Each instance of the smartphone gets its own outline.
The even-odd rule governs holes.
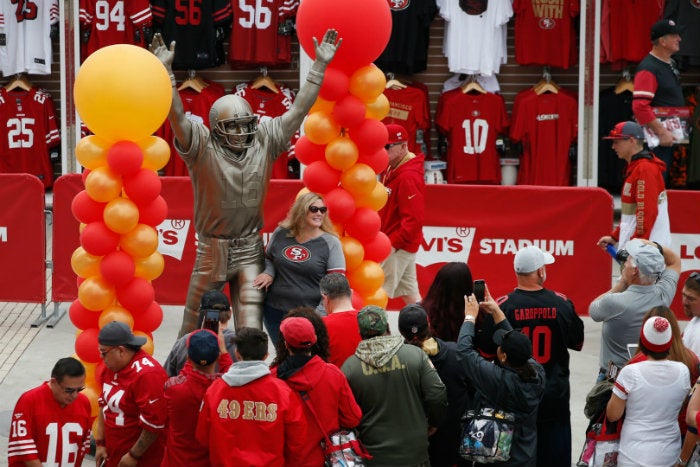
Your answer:
[[[481,279],[479,279],[474,281],[473,288],[473,293],[475,296],[478,303],[484,302],[485,298],[485,281]]]
[[[220,312],[217,310],[207,310],[204,319],[202,329],[209,329],[218,334],[219,326],[219,320]]]

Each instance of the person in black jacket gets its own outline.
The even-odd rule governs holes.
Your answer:
[[[532,349],[530,339],[520,332],[512,329],[505,316],[486,288],[484,301],[478,304],[473,294],[469,296],[465,302],[465,320],[461,327],[458,343],[458,356],[464,370],[471,380],[476,390],[473,405],[474,410],[484,406],[497,408],[515,414],[515,426],[509,460],[498,465],[535,467],[537,463],[537,414],[539,405],[544,393],[545,383],[545,373],[543,367],[532,358]],[[504,328],[496,330],[493,339],[497,346],[495,364],[481,356],[473,344],[475,329],[474,324],[480,309],[492,316],[496,325],[503,324]]]

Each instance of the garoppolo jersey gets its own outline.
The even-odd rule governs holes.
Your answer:
[[[149,0],[80,0],[79,18],[81,29],[90,33],[84,51],[83,60],[93,52],[103,47],[115,44],[131,44],[143,47],[147,46],[142,29],[151,25],[152,17]],[[141,30],[137,38],[136,31]]]
[[[55,114],[55,105],[49,93],[43,89],[33,88],[28,91],[18,89],[7,92],[3,87],[0,91],[0,127],[6,128],[5,136],[0,143],[0,173],[27,173],[37,176],[43,183],[46,188],[51,187],[53,179],[53,171],[50,161],[49,150],[60,143],[60,135]]]
[[[4,76],[23,73],[46,75],[51,73],[52,51],[50,34],[51,26],[59,21],[59,7],[58,0],[49,0],[15,1],[5,0],[0,3],[0,68]]]
[[[501,179],[501,171],[499,155],[495,145],[498,134],[503,133],[509,124],[503,96],[491,93],[463,93],[461,87],[441,94],[436,115],[436,125],[440,132],[448,136],[447,175],[447,183],[470,183],[499,184]]]
[[[80,393],[72,404],[61,407],[55,399],[47,381],[41,385],[22,394],[16,404],[12,415],[8,445],[8,467],[23,467],[27,461],[39,460],[44,465],[59,465],[63,467],[80,466],[90,446],[91,408],[88,398]]]

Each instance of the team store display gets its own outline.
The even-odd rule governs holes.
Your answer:
[[[424,153],[432,172],[441,169],[447,183],[486,184],[508,183],[512,177],[502,177],[502,164],[518,166],[517,184],[565,186],[575,184],[578,94],[574,92],[578,71],[578,19],[582,6],[579,0],[389,0],[393,26],[387,47],[374,63],[387,75],[386,95],[390,110],[383,123],[399,123],[408,130],[409,151]],[[273,0],[269,2],[214,0],[210,2],[186,4],[173,0],[79,0],[79,18],[81,59],[107,45],[125,43],[146,47],[155,31],[162,34],[166,43],[177,42],[174,65],[187,117],[208,124],[210,106],[217,98],[232,92],[245,98],[261,120],[279,115],[291,106],[298,77],[298,44],[293,26],[299,0]],[[0,4],[0,69],[5,77],[28,72],[38,84],[35,92],[13,89],[0,93],[2,117],[12,130],[0,143],[0,173],[23,171],[39,176],[47,188],[61,168],[51,163],[49,152],[60,142],[54,113],[51,95],[58,86],[58,65],[51,62],[51,28],[56,29],[59,10],[57,0]],[[636,64],[650,51],[649,28],[660,17],[671,17],[684,27],[680,64],[700,64],[700,33],[700,10],[681,0],[602,0],[600,32],[601,90],[599,109],[599,132],[605,135],[616,122],[631,118],[632,78]],[[698,182],[700,170],[700,145],[692,141],[681,148],[672,168],[672,187]],[[598,143],[598,184],[614,193],[619,192],[624,166],[605,141]],[[166,121],[157,134],[171,144],[171,160],[160,174],[171,176],[189,176],[185,165],[172,146],[172,133]],[[273,167],[273,178],[299,178],[299,165],[294,156],[295,135],[289,152]],[[684,85],[698,85],[700,71],[680,68]],[[627,89],[612,85],[622,69]],[[689,93],[691,116],[697,98]],[[546,77],[547,87],[535,82],[540,75]],[[555,85],[552,75],[563,81]]]

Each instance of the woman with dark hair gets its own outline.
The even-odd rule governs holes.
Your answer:
[[[329,349],[329,338],[325,324],[320,316],[316,312],[314,308],[308,307],[298,307],[290,310],[284,317],[302,317],[308,319],[313,325],[316,335],[316,341],[309,349],[312,355],[318,355],[324,361],[328,361]],[[280,339],[275,345],[276,355],[270,366],[276,367],[289,356],[289,351],[285,343],[283,335],[280,335]]]
[[[281,222],[272,235],[266,249],[265,270],[253,280],[253,286],[267,290],[263,307],[263,318],[266,329],[273,343],[277,343],[279,339],[279,326],[286,311],[296,306],[316,307],[321,301],[319,282],[326,274],[334,272],[345,273],[345,260],[340,241],[327,214],[327,208],[322,197],[316,193],[308,192],[299,196],[290,209],[285,220]]]
[[[671,325],[666,318],[653,316],[644,323],[640,335],[639,349],[647,356],[647,360],[623,367],[618,374],[606,412],[607,419],[614,422],[621,419],[624,413],[625,418],[621,431],[617,466],[622,467],[646,465],[663,467],[675,465],[681,452],[681,434],[677,420],[678,414],[690,388],[688,368],[682,363],[668,360],[669,352],[673,338]]]
[[[544,393],[545,375],[543,367],[532,358],[532,345],[528,337],[510,326],[503,312],[490,295],[487,287],[483,303],[477,303],[476,298],[473,294],[467,297],[464,310],[464,318],[458,341],[458,353],[463,369],[471,380],[475,390],[473,409],[477,410],[482,407],[496,408],[513,414],[515,418],[514,423],[514,430],[509,460],[498,465],[507,466],[524,466],[533,467],[537,465],[537,414],[539,405]],[[494,322],[502,327],[493,334],[493,340],[497,346],[495,362],[482,357],[474,344],[475,322],[480,309],[492,317]]]
[[[438,272],[421,304],[427,312],[433,336],[446,341],[457,341],[463,319],[465,302],[464,297],[472,294],[473,288],[472,274],[467,264],[462,262],[451,262],[444,265]]]

